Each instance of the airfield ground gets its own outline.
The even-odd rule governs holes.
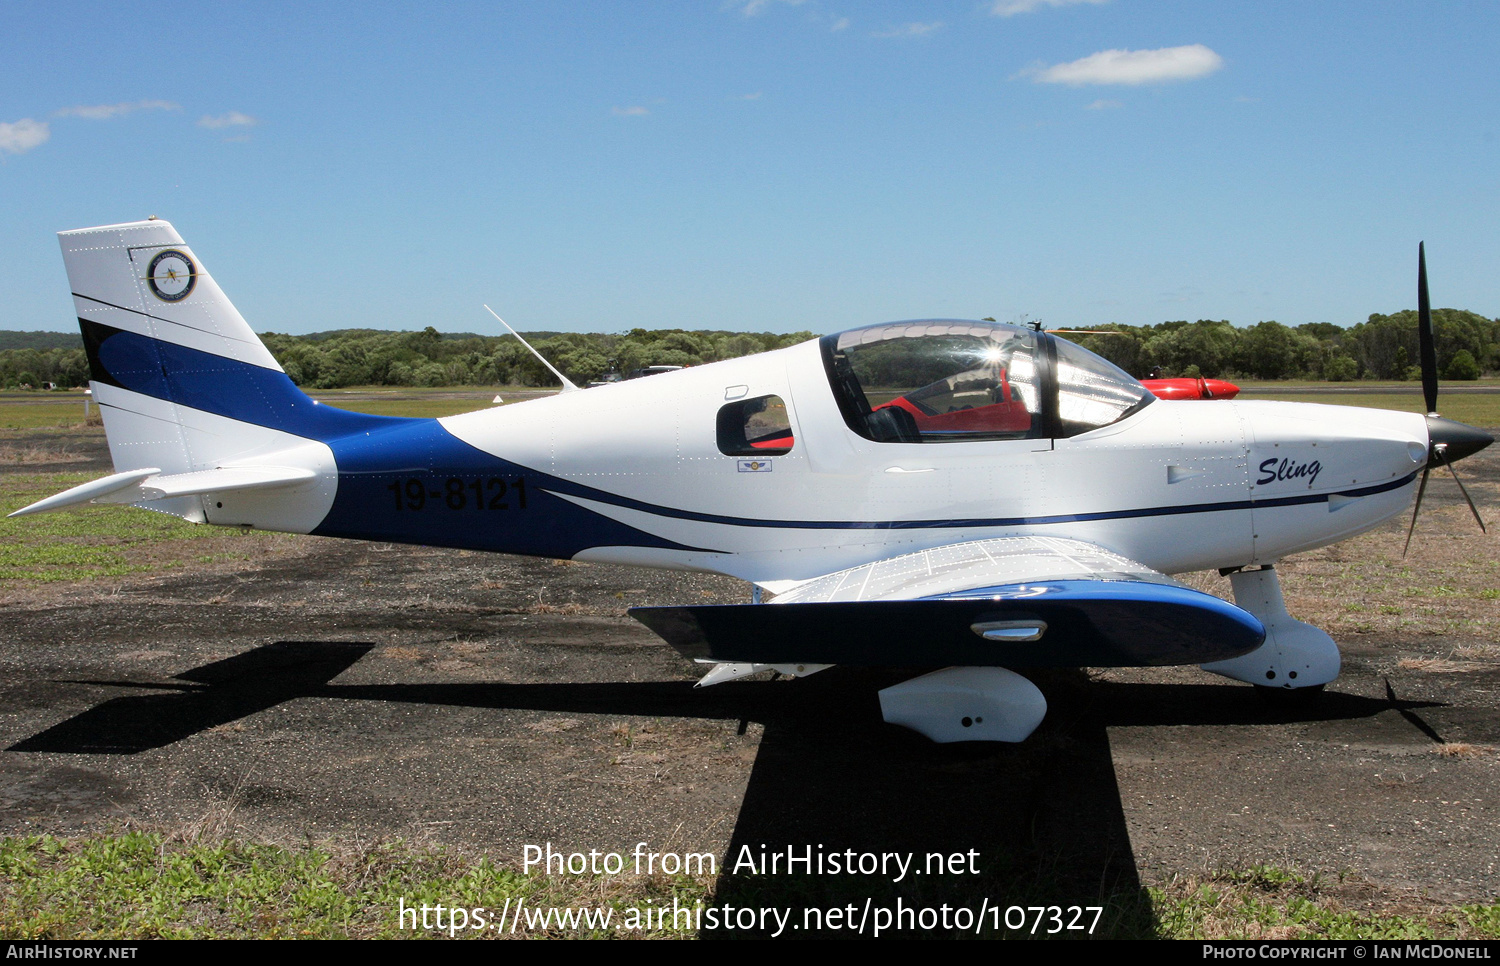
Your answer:
[[[835,669],[800,681],[748,681],[693,691],[694,668],[623,613],[641,603],[744,601],[745,585],[722,578],[449,551],[190,528],[136,511],[107,508],[0,523],[0,835],[83,838],[137,829],[196,842],[213,839],[354,848],[398,839],[518,870],[527,844],[580,852],[712,853],[718,874],[694,879],[721,906],[943,905],[1109,905],[1110,928],[1121,934],[1297,935],[1288,910],[1304,897],[1359,917],[1459,923],[1452,932],[1496,935],[1500,866],[1500,567],[1495,534],[1480,535],[1450,478],[1434,476],[1409,557],[1401,558],[1406,522],[1285,562],[1284,585],[1292,613],[1327,628],[1344,648],[1345,672],[1316,705],[1270,709],[1246,687],[1189,668],[1037,674],[1052,709],[1039,731],[1021,746],[941,747],[880,721],[874,691],[914,672]],[[81,422],[81,400],[27,394],[0,398],[0,510],[109,471],[101,430]],[[744,848],[771,851],[970,853],[976,866],[892,883],[878,876],[740,876],[727,873]],[[492,391],[416,398],[328,396],[336,404],[430,415],[486,404]],[[1500,446],[1459,464],[1487,522],[1500,521]],[[1228,894],[1267,908],[1237,924],[1190,910]],[[1500,426],[1500,396],[1470,401],[1481,425]],[[575,902],[608,889],[601,879],[582,876]],[[1228,595],[1227,580],[1194,574],[1195,585]]]

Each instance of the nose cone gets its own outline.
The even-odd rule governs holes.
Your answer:
[[[1429,459],[1428,466],[1436,466],[1443,462],[1453,462],[1479,451],[1495,441],[1488,433],[1467,425],[1435,415],[1426,415],[1426,422],[1430,443],[1430,451],[1434,454]],[[1436,457],[1440,451],[1441,461]]]

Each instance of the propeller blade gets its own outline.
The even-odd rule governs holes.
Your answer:
[[[1436,413],[1438,386],[1435,347],[1425,262],[1425,245],[1419,241],[1418,316],[1418,328],[1421,370],[1424,399],[1428,413]]]
[[[1413,515],[1405,545],[1403,549],[1403,558],[1407,555],[1425,491],[1431,465],[1424,467],[1420,481],[1419,488],[1414,507]]]
[[[1459,477],[1451,461],[1444,460],[1464,496],[1476,520],[1480,526],[1483,533],[1487,533],[1487,529],[1475,505],[1466,488]]]

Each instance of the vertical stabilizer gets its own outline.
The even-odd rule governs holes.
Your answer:
[[[388,421],[320,406],[299,390],[225,295],[200,260],[168,222],[155,220],[62,232],[59,238],[90,367],[91,388],[101,410],[116,474],[154,467],[164,477],[253,467],[311,471],[311,480],[296,500],[258,496],[248,482],[244,494],[175,496],[165,490],[137,504],[199,522],[248,523],[275,529],[307,530],[323,517],[333,498],[337,474],[327,440]],[[243,472],[214,477],[223,480],[252,479]]]

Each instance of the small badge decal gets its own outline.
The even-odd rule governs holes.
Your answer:
[[[166,302],[177,302],[187,297],[194,288],[197,275],[195,266],[186,254],[176,249],[167,249],[158,253],[149,264],[146,278],[149,288],[156,297]]]
[[[737,464],[738,472],[744,473],[763,472],[772,472],[772,462],[769,460],[739,460]]]

